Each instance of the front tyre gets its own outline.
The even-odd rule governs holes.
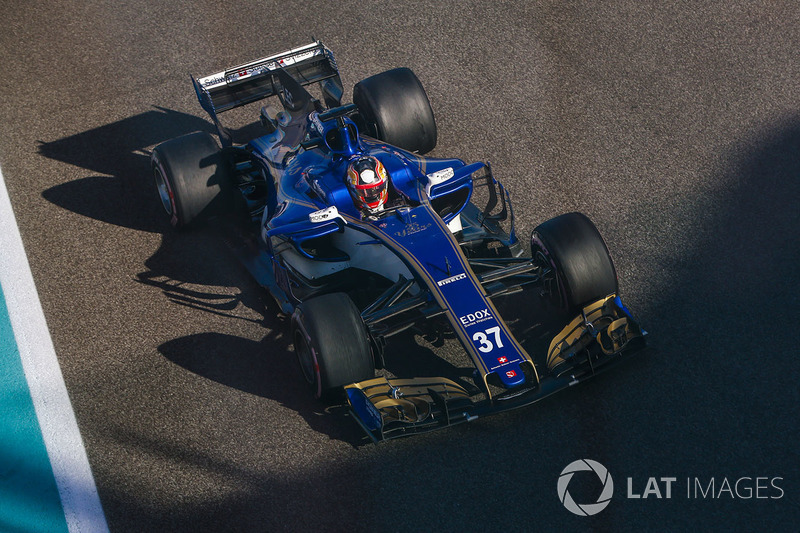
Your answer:
[[[325,398],[333,395],[345,385],[373,378],[375,368],[367,332],[359,311],[349,296],[343,293],[333,293],[320,296],[304,302],[297,307],[292,317],[292,338],[302,373],[316,398]]]
[[[160,200],[173,226],[181,228],[197,224],[208,219],[212,216],[226,214],[233,210],[232,184],[228,167],[222,156],[216,140],[207,132],[195,132],[165,142],[154,148],[151,157],[152,170]]]
[[[541,261],[543,265],[550,268],[553,275],[546,283],[547,292],[555,306],[571,316],[575,316],[588,304],[610,295],[618,293],[618,282],[615,268],[604,240],[590,219],[583,214],[575,212],[562,215],[547,221],[536,227],[532,234],[531,241],[532,254]]]

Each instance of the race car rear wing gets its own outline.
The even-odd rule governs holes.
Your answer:
[[[337,107],[340,103],[342,92],[342,85],[333,53],[319,41],[231,68],[227,70],[196,79],[192,77],[201,105],[210,107],[214,113],[221,113],[277,94],[279,88],[271,75],[278,69],[282,68],[296,80],[304,86],[317,82],[324,82],[323,89],[328,107]]]
[[[209,114],[219,129],[224,142],[226,137],[217,117],[220,113],[273,96],[278,95],[286,105],[285,83],[281,81],[287,75],[301,86],[319,83],[327,107],[331,108],[340,106],[343,89],[337,66],[332,52],[319,41],[244,64],[213,74],[199,78],[191,77],[200,104]],[[288,93],[289,105],[293,96]]]

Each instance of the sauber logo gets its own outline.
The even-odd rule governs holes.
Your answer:
[[[472,326],[493,318],[491,312],[487,309],[476,311],[463,316],[459,317],[460,322],[466,327]]]
[[[442,286],[461,280],[466,278],[466,273],[462,273],[439,281],[437,283],[438,286]]]

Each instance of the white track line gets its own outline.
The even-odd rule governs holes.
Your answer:
[[[0,169],[0,279],[22,364],[57,486],[69,531],[74,532],[107,532],[108,528],[68,394],[57,359],[28,262],[2,174]]]

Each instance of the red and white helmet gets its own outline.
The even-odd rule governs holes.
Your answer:
[[[382,163],[372,156],[362,156],[350,163],[347,174],[347,185],[356,207],[360,210],[366,209],[373,213],[381,210],[388,197],[388,175]]]

